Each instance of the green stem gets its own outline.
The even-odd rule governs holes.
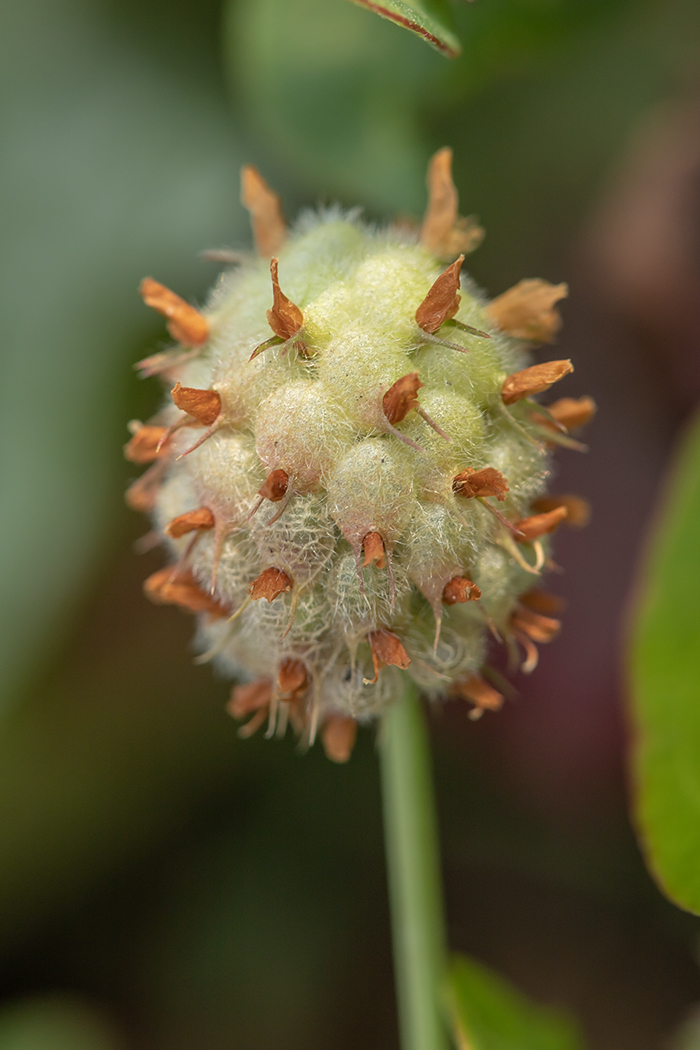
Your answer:
[[[446,940],[429,746],[421,704],[416,689],[409,680],[402,697],[391,706],[384,717],[380,735],[381,770],[385,833],[400,1033],[402,1050],[447,1050],[448,1042],[442,1017],[441,1000],[446,968]]]

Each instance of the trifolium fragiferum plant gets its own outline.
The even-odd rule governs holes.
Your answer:
[[[149,598],[196,613],[198,658],[237,682],[229,706],[247,736],[266,722],[269,734],[283,735],[290,723],[305,745],[320,735],[329,758],[342,762],[350,756],[358,722],[370,721],[401,693],[401,676],[409,675],[428,697],[457,696],[471,703],[474,717],[503,705],[499,676],[488,667],[487,644],[507,645],[512,663],[529,672],[536,666],[537,647],[559,631],[558,601],[537,585],[549,562],[550,535],[560,523],[583,525],[588,507],[578,497],[545,495],[554,445],[583,448],[570,434],[596,410],[590,398],[565,397],[543,406],[535,397],[574,370],[568,359],[531,364],[532,345],[551,341],[561,322],[555,304],[567,294],[566,286],[531,278],[490,301],[463,272],[464,257],[483,237],[475,221],[459,217],[449,148],[435,154],[428,169],[428,205],[422,224],[378,227],[336,207],[306,213],[288,230],[276,195],[253,167],[242,170],[242,199],[251,214],[256,253],[220,253],[227,265],[203,309],[196,309],[150,277],[140,287],[145,303],[164,314],[176,345],[139,363],[143,375],[159,375],[167,391],[166,403],[151,422],[132,422],[127,458],[151,466],[128,490],[129,505],[152,516],[154,532],[168,552],[168,564],[145,581]]]

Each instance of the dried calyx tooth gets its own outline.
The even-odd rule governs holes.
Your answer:
[[[420,233],[421,243],[439,260],[446,261],[461,253],[467,254],[477,248],[484,238],[484,231],[472,217],[460,217],[458,211],[458,195],[452,176],[453,151],[448,147],[443,147],[434,154],[429,164],[427,176],[428,202]]]
[[[564,283],[553,285],[541,279],[523,280],[490,302],[485,311],[493,322],[503,331],[517,338],[539,343],[552,341],[562,324],[561,317],[554,304],[568,296],[568,286]]]
[[[268,185],[255,167],[246,164],[241,171],[241,201],[250,214],[254,240],[257,253],[262,257],[272,257],[281,250],[288,236],[279,197]]]
[[[168,329],[173,338],[183,345],[189,347],[200,347],[206,343],[210,334],[209,322],[201,313],[165,286],[149,277],[142,279],[139,291],[146,305],[156,310],[168,319]]]
[[[573,366],[569,360],[560,360],[548,362],[533,366],[508,376],[502,385],[501,396],[504,404],[509,405],[513,404],[520,400],[542,392],[548,389],[555,383],[574,371]]]

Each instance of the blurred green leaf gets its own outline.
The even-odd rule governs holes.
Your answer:
[[[700,427],[697,419],[679,448],[670,488],[662,497],[662,513],[643,572],[634,605],[635,615],[630,662],[633,728],[633,767],[636,819],[650,868],[670,898],[686,909],[700,914]]]
[[[460,42],[454,31],[448,7],[444,0],[352,0],[352,2],[369,10],[415,33],[448,57],[455,58],[461,51]]]
[[[0,1011],[0,1050],[117,1050],[119,1044],[114,1033],[97,1013],[86,1005],[68,998],[48,997],[41,999],[33,999],[7,1004]]]
[[[449,981],[449,995],[453,1017],[455,1041],[460,1050],[581,1050],[583,1043],[575,1024],[557,1011],[533,1004],[511,985],[484,965],[464,956],[454,956]]]

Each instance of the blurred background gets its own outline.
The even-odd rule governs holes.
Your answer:
[[[316,749],[302,758],[291,742],[240,741],[224,708],[229,686],[192,662],[190,620],[142,599],[141,581],[162,564],[158,552],[138,557],[132,546],[148,525],[124,508],[122,492],[135,470],[120,458],[129,418],[147,418],[160,402],[157,383],[137,381],[131,364],[166,343],[164,327],[135,294],[147,273],[200,302],[217,271],[199,249],[250,244],[247,216],[238,202],[238,168],[254,162],[283,197],[287,214],[325,200],[364,205],[370,219],[423,212],[426,159],[441,145],[451,144],[463,212],[477,214],[488,236],[468,264],[475,279],[494,296],[525,276],[570,282],[556,357],[573,357],[577,372],[566,393],[592,394],[600,407],[586,456],[560,451],[556,491],[581,493],[595,506],[590,527],[558,536],[555,591],[569,600],[563,632],[502,714],[471,722],[465,705],[450,704],[431,715],[451,944],[496,967],[536,1000],[568,1007],[580,1020],[591,1050],[649,1050],[692,1045],[678,1030],[700,997],[699,921],[667,904],[647,873],[627,816],[623,639],[636,568],[663,487],[670,451],[700,393],[700,6],[696,0],[483,0],[454,7],[465,53],[451,63],[403,30],[339,0],[0,0],[0,252],[2,513],[0,517],[0,1050],[348,1050],[398,1047],[374,734],[364,730],[350,765],[336,768]]]

